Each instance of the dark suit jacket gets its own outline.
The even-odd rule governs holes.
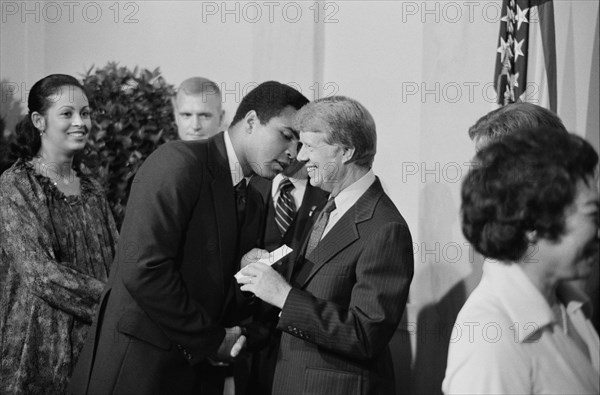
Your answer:
[[[225,335],[224,324],[226,306],[231,303],[238,288],[234,286],[233,275],[239,268],[239,255],[255,246],[262,227],[261,221],[264,204],[258,192],[248,189],[246,220],[239,239],[234,191],[222,133],[206,141],[186,142],[178,141],[163,145],[147,159],[135,177],[120,237],[118,251],[106,291],[101,301],[100,310],[72,379],[70,390],[75,393],[100,393],[147,394],[209,392],[206,388],[213,375],[205,357],[217,350]]]
[[[311,254],[304,258],[302,250],[294,262],[294,273],[291,279],[293,288],[285,302],[277,327],[283,331],[274,379],[273,394],[296,394],[394,394],[394,378],[391,355],[388,344],[403,314],[413,273],[413,249],[411,236],[406,223],[377,180],[323,238]]]

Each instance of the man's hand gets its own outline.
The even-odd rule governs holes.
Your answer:
[[[240,272],[243,276],[238,279],[238,283],[241,284],[241,290],[251,292],[264,301],[281,309],[292,287],[288,284],[282,276],[269,266],[259,262],[253,262],[244,267]]]
[[[215,353],[208,357],[210,363],[215,366],[224,366],[229,364],[239,354],[246,344],[246,338],[242,330],[238,325],[232,328],[226,328],[226,335],[218,349]]]
[[[240,268],[242,269],[249,265],[249,264],[254,263],[260,260],[269,258],[269,253],[267,250],[256,248],[254,248],[251,250],[242,257],[240,264]]]

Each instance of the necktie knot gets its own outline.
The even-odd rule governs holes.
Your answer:
[[[285,178],[280,182],[279,187],[280,192],[286,192],[290,191],[295,187],[294,185],[289,178]]]
[[[325,206],[323,210],[323,213],[329,214],[336,209],[335,201],[334,198],[330,198]]]
[[[245,217],[246,199],[247,185],[245,177],[234,187],[237,212],[237,217],[238,227],[241,227]]]
[[[235,188],[236,194],[245,194],[247,186],[246,179],[244,178],[233,188]]]

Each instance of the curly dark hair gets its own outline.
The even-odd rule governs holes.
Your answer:
[[[478,252],[493,259],[514,261],[522,257],[528,246],[527,231],[536,231],[539,237],[556,240],[563,234],[565,226],[565,210],[574,200],[578,180],[586,182],[589,176],[594,176],[599,156],[590,144],[582,138],[560,129],[528,129],[512,135],[508,135],[484,148],[476,155],[476,163],[467,176],[462,186],[462,229],[465,236]]]
[[[254,110],[261,124],[266,124],[274,117],[278,117],[286,107],[290,106],[298,110],[310,101],[301,93],[290,86],[274,81],[268,81],[262,83],[252,90],[242,99],[230,125],[235,125],[244,118],[249,111]]]

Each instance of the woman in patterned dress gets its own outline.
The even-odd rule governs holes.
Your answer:
[[[91,126],[89,102],[81,84],[72,76],[53,74],[37,82],[30,91],[28,101],[29,112],[18,125],[19,158],[0,178],[0,244],[3,264],[8,265],[7,277],[0,295],[0,393],[65,393],[70,375],[78,357],[107,279],[111,262],[116,249],[117,230],[101,185],[80,170],[76,156],[84,150]]]

